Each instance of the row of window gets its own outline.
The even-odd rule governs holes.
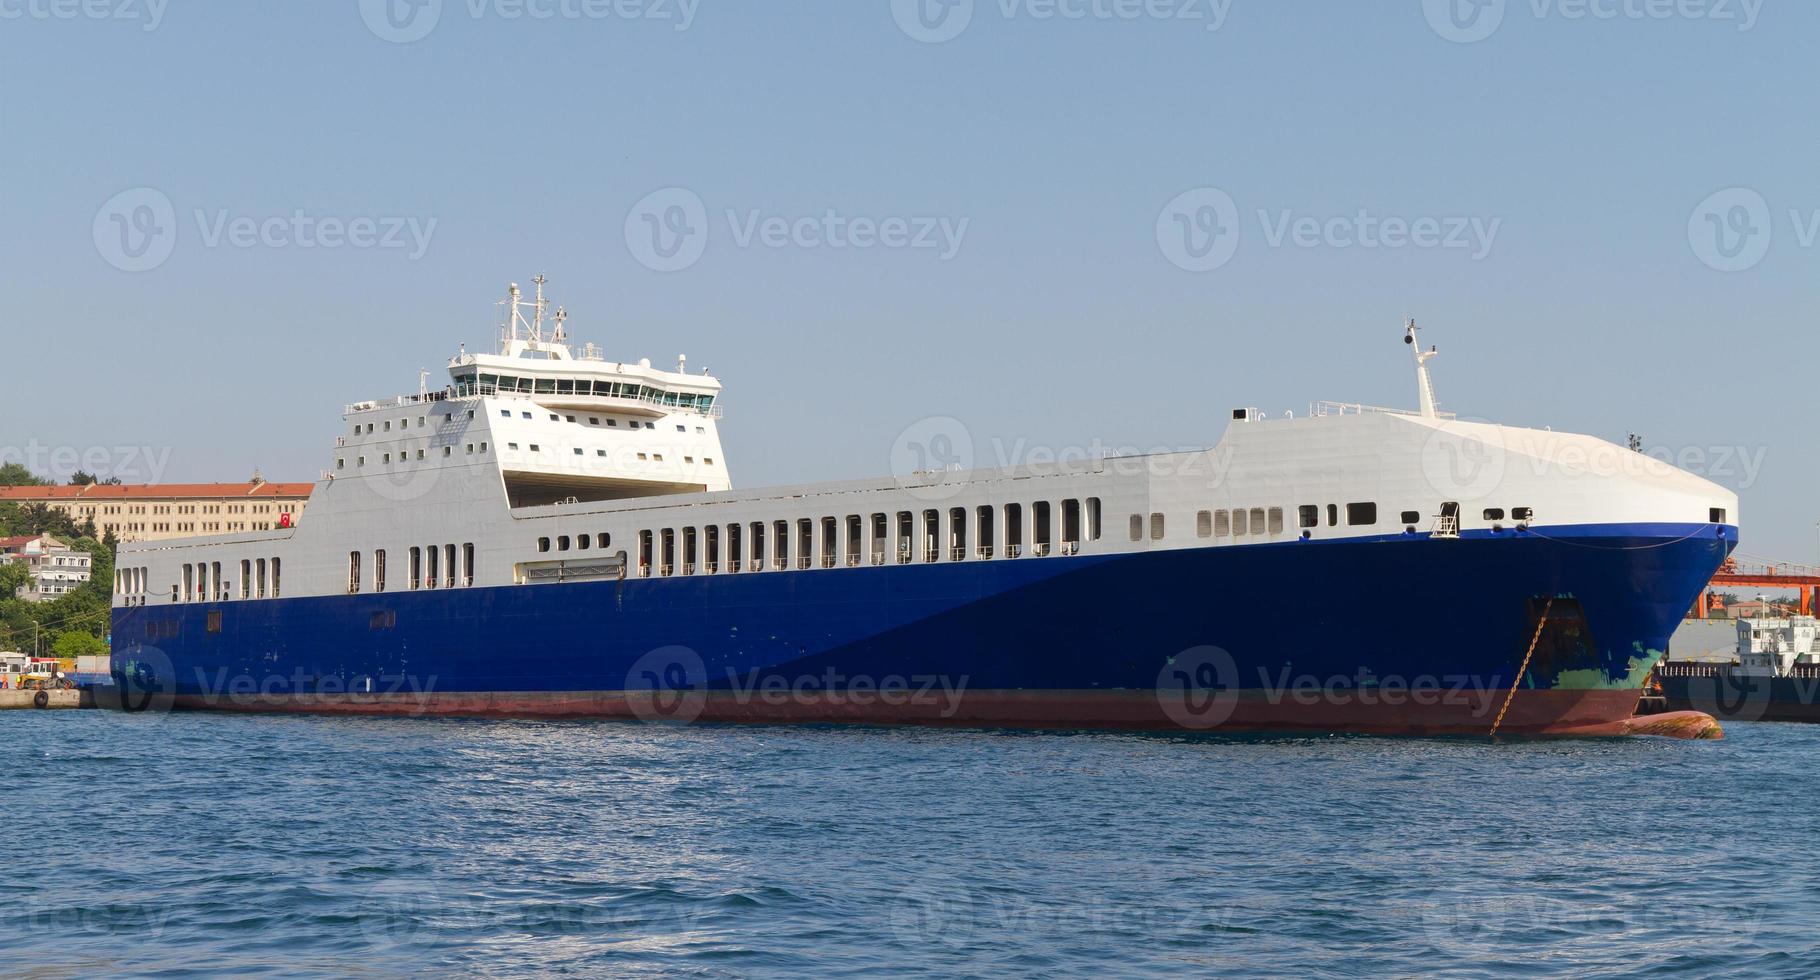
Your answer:
[[[383,453],[383,463],[387,465],[393,463],[395,454],[398,462],[406,462],[409,458],[409,450],[401,447],[397,453],[387,452]],[[415,457],[419,462],[427,459],[427,450],[419,447],[415,452]],[[441,458],[451,458],[453,447],[444,445],[441,449]],[[478,454],[487,454],[490,449],[489,442],[478,443]],[[476,443],[467,443],[465,455],[476,455],[477,447]],[[356,467],[364,467],[368,461],[367,455],[360,455],[356,457]],[[336,470],[345,470],[346,457],[336,459]]]
[[[1076,554],[1083,540],[1099,540],[1101,531],[1099,498],[977,507],[844,516],[642,531],[638,533],[636,574],[640,577],[705,574],[728,572],[845,567],[928,562]]]
[[[181,585],[172,585],[172,602],[192,602],[227,601],[234,597],[235,583],[224,579],[222,562],[204,562],[183,564]],[[238,599],[278,597],[280,593],[281,558],[246,559],[239,562]],[[141,576],[140,580],[128,582],[129,592],[143,591],[145,569],[137,569]]]
[[[631,429],[655,430],[655,423],[647,420],[624,419],[624,427]],[[578,416],[573,414],[562,416],[551,412],[548,416],[550,421],[580,424]],[[611,428],[619,428],[622,420],[614,417],[605,417],[605,426]],[[598,428],[602,423],[601,417],[587,416],[587,424]],[[522,419],[528,420],[533,418],[533,412],[521,410],[519,414]],[[499,415],[503,418],[512,418],[512,410],[502,408]],[[688,432],[688,425],[676,424],[676,431],[684,433]],[[695,426],[696,434],[705,434],[705,427]]]
[[[662,453],[656,453],[636,452],[636,459],[640,461],[650,461],[663,462],[665,458]],[[528,451],[532,453],[541,453],[541,444],[528,444]],[[586,456],[585,449],[575,446],[572,451],[574,456]],[[594,454],[598,458],[605,458],[609,456],[606,449],[597,449]],[[686,465],[694,465],[696,461],[695,457],[686,455],[682,458]],[[520,450],[520,444],[511,441],[508,445],[508,450],[515,452]],[[714,459],[710,457],[702,457],[703,465],[714,466]]]
[[[570,551],[572,547],[576,550],[586,551],[596,547],[603,550],[611,547],[611,534],[602,531],[597,537],[585,533],[573,536],[561,535],[554,539],[555,550],[562,552]],[[536,549],[541,553],[549,553],[552,549],[552,537],[539,537]]]
[[[715,395],[672,392],[635,382],[617,382],[584,378],[528,378],[482,373],[460,373],[453,377],[455,394],[459,397],[505,393],[572,395],[623,398],[706,413],[711,409],[715,399]]]
[[[370,435],[375,433],[375,423],[371,422],[362,423],[357,421],[353,426],[353,435],[358,436],[364,433]],[[405,417],[397,420],[397,426],[400,431],[409,430],[412,426],[410,417]],[[419,415],[415,421],[416,428],[421,429],[427,427],[427,417]],[[383,431],[388,432],[393,431],[393,420],[384,420],[383,425]],[[445,424],[454,421],[454,412],[446,412],[444,419]],[[475,414],[473,410],[466,410],[467,419],[472,420]]]
[[[473,585],[476,562],[476,548],[471,542],[458,547],[453,544],[422,546],[414,546],[409,549],[409,569],[407,581],[409,590],[465,587]],[[381,594],[388,589],[388,552],[382,548],[373,552],[371,557],[372,591]],[[365,565],[362,552],[350,551],[348,568],[348,594],[359,594],[363,589],[363,572]]]
[[[1196,535],[1203,539],[1277,535],[1284,531],[1285,515],[1282,507],[1205,510],[1197,512]],[[1321,526],[1323,516],[1327,527],[1340,526],[1341,505],[1327,504],[1324,508],[1319,505],[1300,505],[1297,509],[1298,529],[1305,531]],[[1147,516],[1134,514],[1130,518],[1130,541],[1141,541],[1146,535],[1146,526],[1150,540],[1162,540],[1165,535],[1165,516],[1159,512]],[[1378,505],[1373,502],[1354,502],[1344,505],[1345,524],[1354,527],[1369,527],[1378,525]],[[1399,513],[1399,523],[1412,529],[1423,522],[1420,511],[1406,510]],[[1526,522],[1533,518],[1533,508],[1515,506],[1509,513],[1512,520]],[[1482,512],[1485,520],[1495,522],[1505,520],[1506,511],[1501,508],[1487,508]]]

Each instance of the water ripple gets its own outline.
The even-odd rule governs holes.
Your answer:
[[[0,887],[13,933],[55,936],[4,969],[33,975],[518,976],[538,972],[625,976],[1125,976],[1158,974],[1529,976],[1718,973],[1758,978],[1820,973],[1813,807],[1820,726],[1734,725],[1726,742],[1385,740],[1362,738],[1216,738],[850,729],[660,728],[613,724],[13,712],[5,719],[15,744],[60,745],[64,753],[0,793],[4,826],[54,828],[56,842],[37,860],[13,861]]]

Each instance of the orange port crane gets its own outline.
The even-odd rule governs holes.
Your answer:
[[[1722,586],[1738,586],[1755,588],[1792,589],[1797,591],[1799,615],[1813,615],[1820,604],[1820,567],[1805,564],[1777,562],[1735,554],[1724,561],[1704,594],[1696,612],[1697,618],[1706,618],[1719,599],[1715,591]]]

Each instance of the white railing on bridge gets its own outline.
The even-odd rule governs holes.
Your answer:
[[[1376,414],[1387,414],[1420,417],[1420,412],[1414,410],[1365,405],[1357,403],[1349,403],[1329,401],[1310,402],[1309,413],[1311,417]],[[1437,417],[1447,419],[1456,418],[1456,413],[1437,412]]]

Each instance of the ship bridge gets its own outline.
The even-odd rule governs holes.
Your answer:
[[[342,478],[369,473],[374,463],[391,470],[403,467],[480,464],[498,468],[512,507],[726,490],[731,487],[718,437],[721,382],[704,372],[689,374],[686,358],[679,355],[675,371],[655,368],[649,359],[610,362],[591,344],[572,348],[565,331],[566,310],[550,311],[539,275],[534,298],[525,299],[516,283],[509,286],[496,354],[460,352],[448,361],[451,383],[439,392],[422,383],[417,395],[347,406],[354,433],[337,447],[355,450],[353,457],[337,456],[336,471]],[[407,444],[389,452],[387,432],[417,432],[427,420],[442,422],[425,448]],[[370,444],[376,452],[358,452]]]

